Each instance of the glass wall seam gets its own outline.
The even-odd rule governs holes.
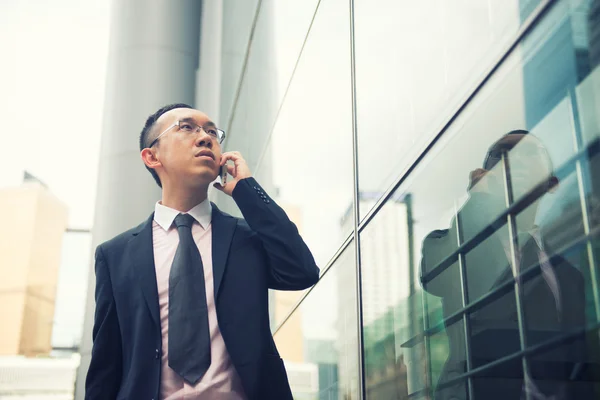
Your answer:
[[[425,145],[417,158],[407,167],[402,171],[394,183],[387,189],[383,195],[359,223],[358,232],[362,231],[364,227],[368,224],[400,185],[426,156],[458,117],[472,101],[490,79],[517,47],[525,36],[529,33],[558,0],[543,0],[524,22],[512,41],[510,42],[505,51],[503,51],[498,59],[483,76],[480,82],[476,84],[474,88],[457,109],[443,125],[437,134]]]
[[[354,197],[353,202],[354,226],[353,233],[355,241],[356,292],[357,319],[358,359],[358,373],[359,399],[366,399],[365,363],[364,358],[364,339],[363,322],[362,289],[361,254],[360,236],[358,233],[359,222],[360,217],[359,212],[359,202],[360,194],[359,187],[358,154],[357,107],[356,72],[355,33],[355,23],[354,0],[349,0],[350,16],[349,32],[350,38],[351,101],[352,103],[352,137],[353,159]]]

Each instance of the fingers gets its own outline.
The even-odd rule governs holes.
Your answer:
[[[222,154],[220,164],[221,166],[225,165],[229,160],[233,161],[234,166],[227,165],[228,173],[232,175],[235,179],[239,180],[250,177],[251,173],[246,161],[243,157],[240,152],[236,151],[230,151]]]
[[[470,178],[469,189],[476,185],[488,172],[487,170],[480,168],[478,168],[470,172]]]
[[[221,156],[221,160],[220,165],[224,165],[228,160],[232,160],[235,164],[236,163],[241,160],[242,161],[244,160],[240,152],[236,151],[230,151],[232,152],[227,152],[222,154]]]

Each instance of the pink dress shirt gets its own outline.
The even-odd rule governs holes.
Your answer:
[[[173,223],[178,211],[156,203],[153,225],[153,243],[158,292],[162,340],[161,376],[160,399],[165,400],[185,399],[194,400],[246,400],[240,379],[231,361],[218,325],[214,295],[212,256],[211,203],[206,200],[187,212],[197,221],[192,227],[192,235],[201,255],[204,269],[211,345],[211,364],[208,370],[201,380],[195,385],[190,385],[168,366],[168,321],[169,299],[169,275],[179,241],[178,232]]]

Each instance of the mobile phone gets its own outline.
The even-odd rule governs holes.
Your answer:
[[[224,186],[226,185],[228,173],[227,172],[227,166],[226,164],[222,166],[221,166],[219,170],[219,175],[221,179],[221,185]]]

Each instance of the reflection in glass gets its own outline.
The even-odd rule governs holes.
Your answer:
[[[588,360],[584,337],[573,333],[585,326],[585,293],[582,273],[560,255],[553,253],[547,246],[536,220],[539,202],[560,183],[553,173],[552,163],[542,143],[527,131],[511,131],[494,143],[487,152],[482,169],[475,170],[470,176],[469,197],[453,221],[449,230],[435,231],[423,243],[422,277],[425,290],[441,298],[450,348],[449,355],[438,383],[438,397],[451,396],[466,399],[469,392],[477,398],[518,398],[527,391],[560,398],[587,398],[593,394],[591,384],[582,383],[586,378],[576,375],[576,366],[585,364]],[[486,214],[486,210],[508,201],[506,205],[518,210],[520,202],[512,203],[514,193],[528,203],[515,217],[509,212],[505,219],[493,221],[486,229],[490,232],[485,239],[477,232],[470,241],[464,242],[461,233],[481,224],[475,220]],[[554,346],[553,350],[527,358],[515,357],[499,365],[495,363],[530,346],[569,337],[568,344]],[[436,268],[444,268],[445,259],[434,265],[428,262],[439,251],[458,255],[458,268],[452,269],[454,273],[427,278]],[[471,370],[488,366],[483,372],[447,387],[446,382],[457,379]],[[459,325],[453,320],[471,302],[476,302]]]
[[[443,0],[400,1],[395,0],[355,0],[356,36],[356,76],[359,159],[359,176],[361,190],[383,193],[404,171],[420,153],[431,139],[450,118],[506,48],[508,42],[514,39],[522,24],[539,4],[540,0],[475,0],[450,2]],[[363,218],[370,209],[365,206],[359,210]]]
[[[410,268],[410,255],[404,252],[396,252],[397,248],[409,248],[408,244],[410,233],[410,197],[391,199],[380,211],[369,226],[361,234],[361,255],[363,310],[363,324],[366,392],[369,399],[393,399],[406,397],[411,389],[424,386],[421,377],[425,376],[424,347],[404,348],[403,344],[415,334],[414,328],[419,326],[418,320],[422,318],[420,312],[422,308],[416,286],[405,278],[412,275]],[[368,196],[360,195],[360,205],[370,202]]]
[[[600,301],[598,270],[600,209],[597,194],[600,189],[600,130],[597,121],[600,87],[593,79],[599,66],[589,68],[587,49],[596,46],[579,35],[593,18],[586,13],[596,6],[593,1],[571,3],[558,1],[516,51],[511,54],[444,135],[361,232],[361,257],[367,396],[371,398],[496,399],[591,399],[600,396],[600,346],[598,338]],[[379,257],[369,254],[373,241],[382,243]],[[382,301],[387,295],[374,296],[381,289],[395,296],[391,304]],[[393,375],[398,381],[394,389],[385,379]],[[564,68],[572,61],[578,68]],[[401,210],[399,203],[411,206]],[[553,62],[559,53],[561,62]]]

